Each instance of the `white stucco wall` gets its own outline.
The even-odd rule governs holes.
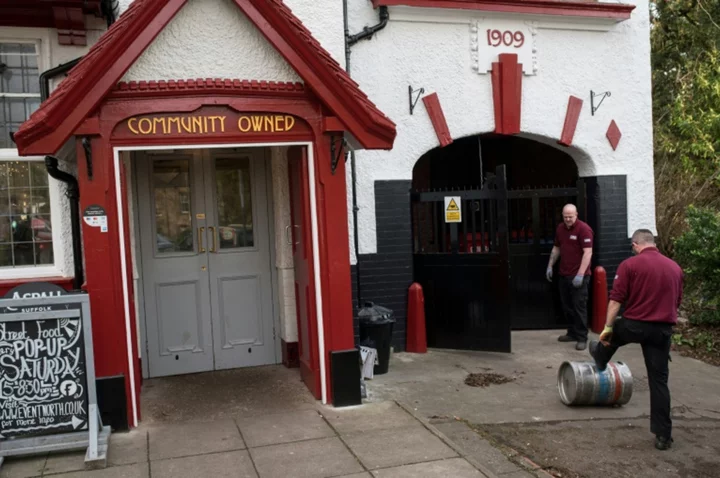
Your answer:
[[[578,19],[561,24],[556,20],[506,15],[485,18],[480,12],[390,8],[390,24],[371,40],[358,43],[352,49],[351,70],[353,78],[376,104],[398,125],[398,135],[392,151],[358,151],[357,158],[360,253],[375,253],[377,247],[374,211],[374,180],[411,179],[414,164],[425,152],[438,146],[438,141],[421,100],[412,116],[408,107],[408,85],[438,94],[452,135],[457,138],[494,131],[491,77],[473,70],[473,61],[471,21],[480,21],[482,36],[486,27],[523,28],[529,24],[535,33],[536,73],[522,77],[522,132],[543,138],[555,147],[562,131],[569,95],[585,100],[571,150],[565,149],[575,157],[581,176],[626,174],[628,178],[628,230],[645,227],[655,230],[648,4],[645,0],[639,0],[631,19],[611,26],[605,26]],[[365,25],[377,22],[377,14],[365,0],[350,0],[350,30],[355,33]],[[623,136],[615,152],[604,135],[612,119],[617,122]],[[593,117],[590,113],[590,90],[612,92]]]
[[[157,80],[211,78],[287,81],[300,81],[300,78],[231,0],[190,0],[176,15],[124,76],[124,81],[139,80]]]

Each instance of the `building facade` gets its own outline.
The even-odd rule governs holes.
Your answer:
[[[370,300],[395,310],[394,349],[405,348],[407,289],[416,280],[426,288],[430,345],[501,350],[510,328],[561,327],[553,308],[551,286],[542,284],[549,236],[564,201],[575,201],[596,233],[595,261],[611,273],[629,249],[628,230],[655,227],[654,207],[648,4],[520,0],[359,0],[311,2],[300,0],[137,0],[116,3],[56,2],[43,25],[30,22],[32,7],[16,8],[0,27],[3,69],[2,165],[6,219],[0,278],[5,291],[22,282],[47,281],[85,290],[91,297],[99,397],[105,418],[118,428],[138,425],[143,378],[279,363],[297,367],[315,398],[334,403],[345,392],[341,377],[357,363],[357,306]],[[447,271],[469,271],[461,283],[472,285],[454,311],[437,284]],[[45,163],[77,179],[80,199],[66,197],[67,184],[49,177]],[[445,197],[459,198],[460,221],[442,220]],[[43,102],[40,74],[49,70],[50,97]],[[450,309],[458,323],[437,318]],[[72,208],[79,213],[78,227],[73,228]],[[458,336],[478,338],[458,344]]]

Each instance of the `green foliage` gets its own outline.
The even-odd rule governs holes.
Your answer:
[[[686,228],[685,213],[689,205],[720,208],[720,0],[662,0],[651,2],[651,29],[654,129],[655,146],[656,214],[661,250],[673,256],[674,241]]]
[[[685,271],[685,297],[684,304],[690,314],[690,321],[694,324],[707,324],[720,325],[720,214],[712,209],[691,207],[687,211],[687,230],[675,242],[675,257]]]
[[[708,353],[712,353],[718,351],[719,344],[716,343],[712,335],[705,330],[694,335],[689,336],[685,336],[679,333],[672,336],[672,343],[681,346],[687,346],[692,348],[701,350]]]

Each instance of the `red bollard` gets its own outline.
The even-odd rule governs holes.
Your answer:
[[[606,272],[602,266],[598,266],[594,269],[593,276],[593,309],[591,325],[591,330],[595,333],[599,334],[603,331],[606,321],[608,298],[608,288]]]
[[[413,353],[427,353],[427,348],[426,327],[423,290],[421,285],[417,283],[413,283],[409,288],[407,318],[407,338],[406,351]]]

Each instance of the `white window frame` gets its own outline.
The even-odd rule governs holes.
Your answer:
[[[49,177],[49,188],[51,215],[54,265],[7,267],[0,267],[0,280],[28,279],[58,277],[68,277],[72,275],[72,270],[67,267],[67,263],[65,242],[69,239],[69,235],[63,233],[70,228],[63,227],[65,219],[62,213],[67,200],[64,196],[65,188],[56,180]],[[46,70],[50,64],[50,49],[49,32],[45,29],[2,27],[0,31],[0,43],[35,43],[38,54],[38,68],[40,73]],[[0,148],[0,161],[44,161],[44,156],[20,156],[17,148]],[[21,94],[17,96],[25,96]]]

